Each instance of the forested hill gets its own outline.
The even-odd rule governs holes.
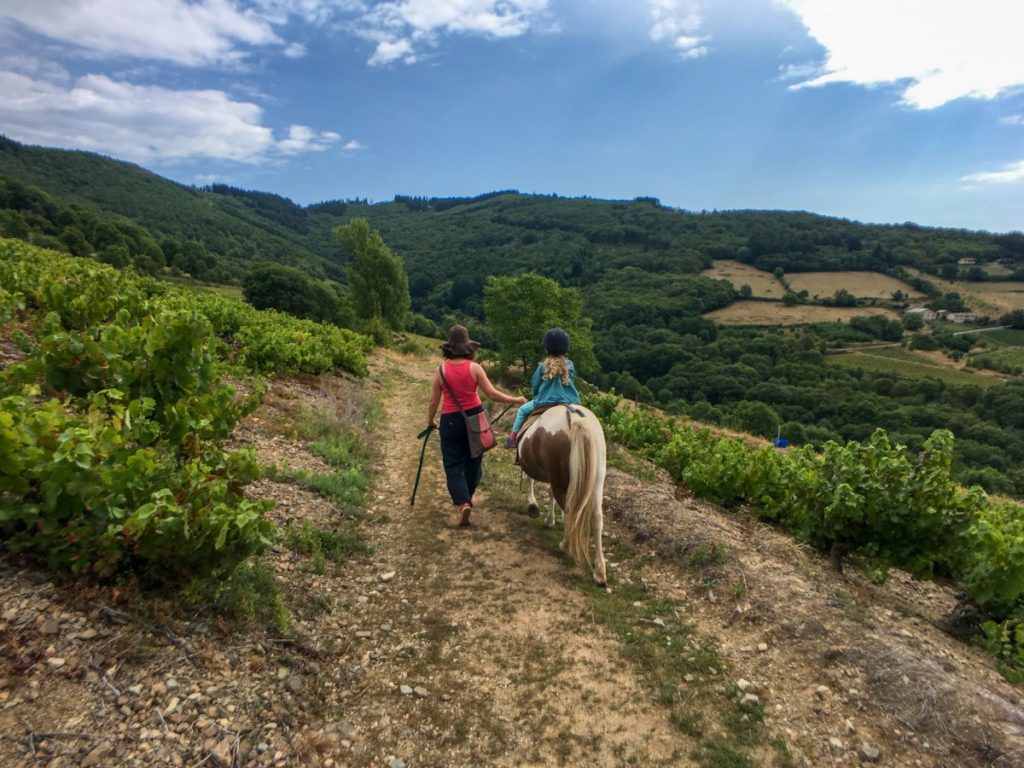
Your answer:
[[[96,253],[121,244],[128,250],[127,261],[150,272],[165,265],[207,280],[225,282],[239,279],[258,261],[275,261],[303,268],[320,277],[342,278],[340,249],[333,248],[322,258],[307,246],[302,209],[276,195],[248,193],[246,198],[214,193],[178,184],[135,165],[92,153],[26,146],[0,136],[0,234],[25,239],[30,230],[37,244],[75,252],[74,242],[81,233]],[[122,228],[126,221],[142,227],[158,249],[164,264],[151,264],[148,257],[140,259],[139,232],[121,239],[107,232],[96,233],[97,243],[89,230]]]
[[[145,229],[158,244],[168,265],[202,279],[238,280],[258,261],[277,261],[303,267],[315,276],[344,281],[344,255],[330,235],[334,227],[356,216],[364,216],[406,260],[414,301],[423,310],[477,309],[483,275],[535,270],[568,285],[587,286],[631,267],[646,273],[695,274],[716,258],[736,258],[765,269],[792,272],[813,270],[882,269],[898,264],[919,267],[930,272],[969,256],[983,262],[1002,258],[1024,262],[1024,236],[935,229],[911,225],[890,226],[868,225],[806,213],[767,211],[689,212],[663,207],[654,198],[614,201],[496,192],[472,198],[416,198],[397,196],[392,202],[336,201],[302,207],[279,195],[216,185],[204,188],[185,187],[133,165],[90,153],[28,146],[0,137],[0,209],[21,210],[20,222],[10,212],[0,219],[1,234],[25,238],[25,229],[53,240],[42,244],[61,248],[69,206],[84,207],[94,214],[123,217]]]
[[[830,439],[863,440],[881,426],[897,441],[919,451],[933,429],[942,425],[956,433],[958,479],[1019,496],[1024,494],[1024,383],[1018,379],[973,378],[988,389],[825,363],[825,351],[851,342],[900,341],[901,323],[881,317],[783,330],[721,326],[705,313],[730,305],[745,291],[729,282],[700,273],[717,259],[734,259],[780,274],[815,271],[920,269],[923,273],[980,280],[1024,280],[1024,233],[995,234],[904,225],[868,225],[801,212],[690,212],[667,208],[652,198],[614,201],[495,192],[472,198],[396,198],[388,203],[368,204],[366,200],[331,201],[303,207],[277,195],[217,185],[200,189],[176,184],[133,165],[87,153],[29,147],[0,138],[0,235],[156,274],[182,273],[213,282],[238,282],[259,263],[276,261],[301,267],[315,277],[345,283],[348,258],[332,235],[336,226],[362,216],[405,261],[416,330],[435,334],[454,319],[471,323],[476,337],[494,349],[482,308],[486,277],[534,271],[580,291],[583,313],[593,321],[594,352],[601,371],[582,371],[600,385],[704,421],[817,446]],[[960,298],[903,271],[899,278],[936,304]],[[948,334],[922,340],[961,355],[972,342]],[[791,293],[792,301],[828,301]]]

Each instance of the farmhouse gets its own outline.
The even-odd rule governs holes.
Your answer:
[[[978,261],[972,257],[963,257],[958,260],[958,265],[975,265]]]
[[[933,321],[937,318],[937,313],[930,309],[923,307],[912,307],[905,310],[904,314],[909,315],[917,316],[926,321]]]
[[[939,312],[940,315],[944,314],[944,319],[950,322],[957,323],[966,323],[975,322],[977,319],[977,315],[969,312],[947,312],[943,310]]]

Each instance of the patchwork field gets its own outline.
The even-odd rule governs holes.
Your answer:
[[[830,298],[838,289],[844,289],[854,296],[860,298],[890,299],[895,292],[899,291],[908,296],[916,296],[920,295],[910,286],[892,277],[875,272],[863,271],[850,271],[846,272],[817,272],[788,274],[786,278],[795,293],[806,289],[812,298]]]
[[[727,307],[707,313],[705,317],[726,325],[794,325],[824,322],[847,322],[852,318],[862,316],[884,315],[892,319],[898,319],[899,315],[891,310],[878,307],[867,307],[845,308],[810,305],[801,305],[787,306],[780,302],[748,301],[737,301]]]
[[[949,365],[944,364],[934,357],[915,353],[899,347],[890,347],[827,356],[827,363],[850,368],[859,368],[863,370],[884,373],[893,373],[899,376],[915,379],[929,377],[939,379],[949,384],[958,385],[972,384],[981,387],[989,387],[1001,384],[1003,380],[993,375],[957,368],[951,361]]]
[[[715,260],[713,268],[703,271],[701,275],[714,279],[721,279],[728,280],[738,292],[743,284],[750,285],[754,297],[780,299],[785,291],[782,285],[771,273],[734,260]]]
[[[1017,309],[1024,309],[1024,282],[983,282],[949,281],[909,268],[910,273],[916,274],[934,284],[944,292],[959,292],[966,303],[973,311],[997,317],[1002,314]]]

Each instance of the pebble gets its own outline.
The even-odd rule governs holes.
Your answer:
[[[178,689],[179,685],[176,679],[172,678],[168,678],[164,683],[167,691],[174,691]]]
[[[413,693],[419,698],[423,698],[428,697],[429,693],[427,689],[421,686],[418,686],[413,689]]]
[[[302,679],[292,674],[285,682],[285,687],[289,692],[297,694],[302,691],[303,687]]]
[[[47,663],[52,667],[57,668],[64,666],[66,662],[66,659],[59,657],[52,657],[47,659]]]
[[[845,747],[842,741],[837,737],[829,737],[829,747],[833,754],[839,755],[845,752]]]
[[[388,761],[388,768],[406,768],[406,762],[400,758],[396,758]]]
[[[876,748],[866,743],[862,743],[858,750],[858,756],[862,762],[876,763],[880,761],[881,755],[880,751]]]
[[[741,708],[748,709],[752,709],[760,705],[760,701],[758,696],[752,693],[745,693],[740,701]]]
[[[99,766],[110,754],[113,748],[108,744],[100,744],[88,753],[83,759],[81,763],[81,768],[91,768],[94,766]]]
[[[378,577],[380,581],[385,583],[390,581],[395,578],[397,572],[393,571],[388,571],[390,572],[381,573]]]
[[[50,620],[45,622],[44,622],[40,629],[41,634],[46,635],[56,635],[59,631],[59,622],[56,620]]]
[[[757,645],[757,648],[758,652],[767,652],[769,647],[767,643],[763,642]]]
[[[400,685],[399,690],[400,694],[405,696],[413,694],[413,688],[410,686],[402,684],[404,685]]]
[[[89,628],[77,634],[78,639],[83,640],[90,640],[94,639],[98,636],[98,632],[94,628]]]

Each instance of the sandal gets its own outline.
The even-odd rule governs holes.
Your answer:
[[[464,503],[460,508],[460,519],[458,525],[461,527],[465,527],[471,525],[470,520],[470,516],[472,508],[472,505],[468,503]]]

